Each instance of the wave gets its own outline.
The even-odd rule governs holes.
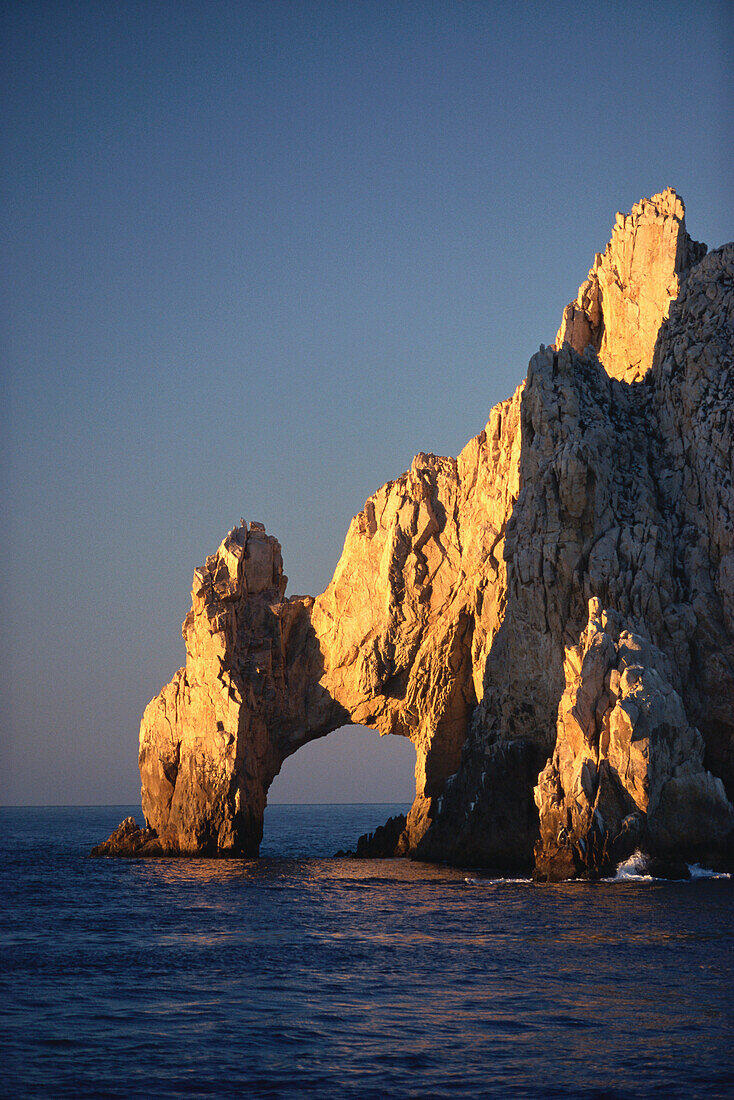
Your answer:
[[[619,864],[614,875],[603,881],[609,882],[632,881],[660,881],[647,872],[648,858],[643,852],[638,849],[626,860]]]
[[[533,880],[529,877],[517,877],[513,878],[505,877],[490,878],[476,877],[464,877],[464,884],[475,886],[480,885],[484,886],[491,885],[533,885]]]
[[[647,854],[638,849],[629,858],[618,865],[614,876],[601,880],[608,883],[623,882],[660,882],[672,880],[653,875],[650,871],[651,860]],[[731,874],[724,872],[718,872],[704,867],[698,864],[687,864],[688,876],[673,881],[686,881],[706,879],[731,879]]]
[[[723,872],[718,872],[702,866],[698,864],[690,864],[688,867],[691,879],[729,879],[733,876],[729,873]]]

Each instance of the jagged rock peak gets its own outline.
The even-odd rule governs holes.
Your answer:
[[[660,326],[668,315],[670,304],[679,294],[682,279],[690,268],[704,257],[707,245],[692,240],[685,229],[685,204],[673,188],[635,203],[628,215],[617,213],[611,239],[603,253],[597,253],[587,279],[580,287],[576,299],[566,307],[556,339],[557,348],[567,342],[581,355],[589,345],[593,347],[609,376],[628,382],[640,381],[650,368]]]

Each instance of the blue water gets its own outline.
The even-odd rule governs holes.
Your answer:
[[[732,880],[704,878],[675,884],[624,876],[612,883],[535,886],[525,881],[501,882],[478,873],[400,861],[360,861],[325,858],[403,806],[269,807],[262,860],[88,860],[87,851],[134,808],[0,809],[1,882],[0,1094],[10,1097],[538,1097],[723,1097],[732,1095]]]

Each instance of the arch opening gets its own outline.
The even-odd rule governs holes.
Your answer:
[[[267,792],[260,856],[333,856],[339,851],[355,850],[359,836],[373,831],[398,814],[407,815],[414,798],[416,755],[415,747],[408,738],[392,735],[380,736],[373,730],[362,726],[348,725],[307,743],[286,759]]]

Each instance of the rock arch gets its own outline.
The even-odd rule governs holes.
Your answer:
[[[192,607],[183,625],[187,663],[147,708],[142,720],[139,757],[145,818],[166,851],[257,853],[268,787],[285,759],[306,743],[350,722],[411,739],[416,751],[416,794],[401,847],[412,852],[429,826],[432,807],[449,775],[456,772],[483,674],[483,661],[501,621],[506,578],[502,547],[508,516],[517,492],[520,392],[493,411],[488,427],[455,459],[420,454],[406,474],[379,490],[352,521],[333,580],[321,597],[286,597],[280,544],[257,523],[235,527],[194,576]]]
[[[284,760],[305,743],[349,722],[410,738],[416,749],[416,795],[399,849],[423,858],[497,866],[535,862],[542,876],[595,873],[630,840],[703,857],[732,843],[734,781],[734,522],[732,318],[734,244],[710,254],[686,235],[682,200],[669,190],[618,216],[612,239],[564,316],[556,347],[540,348],[515,395],[492,410],[487,426],[455,459],[420,453],[407,473],[379,490],[352,521],[334,577],[321,597],[287,597],[279,543],[260,524],[240,524],[194,576],[191,611],[184,623],[187,663],[145,711],[139,742],[144,814],[152,832],[133,837],[129,823],[102,850],[258,853],[267,788]]]

